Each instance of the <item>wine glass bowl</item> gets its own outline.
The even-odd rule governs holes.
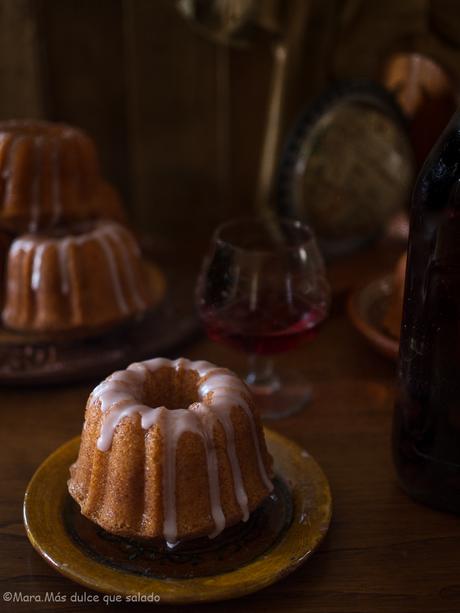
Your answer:
[[[270,218],[239,219],[225,223],[216,230],[202,268],[197,285],[197,303],[200,316],[209,338],[246,352],[251,357],[251,367],[245,379],[259,398],[259,404],[263,415],[272,417],[292,413],[305,403],[286,397],[286,384],[276,373],[268,356],[288,351],[313,338],[318,326],[327,316],[330,300],[330,294],[323,261],[310,228],[298,221]]]

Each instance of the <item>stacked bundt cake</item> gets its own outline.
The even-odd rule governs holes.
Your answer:
[[[13,241],[8,254],[3,322],[10,328],[19,330],[50,331],[63,331],[78,328],[102,327],[125,317],[144,310],[151,304],[152,299],[138,246],[132,235],[122,225],[105,221],[96,221],[69,227],[63,232],[61,228],[46,234],[23,235]]]
[[[182,358],[172,362],[161,357],[132,365],[125,370],[113,373],[93,391],[88,400],[78,459],[72,466],[68,485],[70,494],[79,504],[84,515],[111,533],[135,537],[163,539],[172,546],[181,540],[204,536],[215,537],[226,528],[248,519],[249,515],[272,492],[272,462],[266,448],[262,426],[249,389],[233,372],[203,361],[192,362]]]
[[[59,333],[80,330],[103,328],[147,309],[155,300],[156,289],[151,284],[135,238],[123,224],[124,216],[120,201],[115,190],[101,178],[97,154],[92,140],[80,130],[66,125],[39,121],[24,120],[0,123],[0,229],[12,236],[5,260],[3,280],[3,322],[6,327],[22,332]]]
[[[0,224],[14,231],[31,231],[68,222],[107,216],[122,220],[123,214],[116,192],[101,179],[97,154],[92,140],[80,130],[63,124],[56,124],[43,121],[21,120],[0,123]]]

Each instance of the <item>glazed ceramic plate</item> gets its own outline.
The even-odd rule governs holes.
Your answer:
[[[160,270],[155,264],[149,262],[149,275],[157,290],[158,302],[154,307],[140,317],[89,336],[52,338],[44,336],[28,335],[10,332],[0,327],[0,383],[16,385],[58,384],[88,379],[100,379],[128,363],[156,355],[167,354],[198,332],[199,325],[192,298],[194,279],[175,279],[172,272]]]
[[[351,320],[355,327],[368,341],[371,345],[383,355],[392,359],[396,359],[398,355],[399,344],[398,340],[390,335],[386,330],[383,324],[385,315],[389,307],[393,292],[393,285],[392,276],[390,275],[374,281],[353,293],[350,297],[348,304],[348,312]]]
[[[282,153],[278,177],[276,204],[281,215],[305,221],[312,227],[324,254],[331,257],[352,251],[376,238],[396,211],[404,207],[409,197],[414,177],[413,149],[410,140],[405,119],[392,96],[383,88],[374,82],[362,80],[345,80],[331,84],[315,101],[311,102],[297,121]]]
[[[79,437],[73,439],[54,452],[39,468],[29,483],[24,500],[24,521],[30,542],[49,564],[65,576],[89,588],[102,592],[123,595],[157,595],[162,603],[185,603],[213,601],[235,598],[262,589],[292,572],[309,557],[318,546],[327,532],[331,517],[331,495],[327,479],[319,466],[307,452],[291,441],[266,428],[267,445],[273,457],[276,476],[274,493],[248,521],[225,531],[215,539],[200,539],[169,550],[156,548],[146,540],[142,542],[110,535],[82,516],[66,491],[69,467],[76,458],[79,445]]]

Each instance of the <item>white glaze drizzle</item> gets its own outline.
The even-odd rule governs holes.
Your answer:
[[[40,284],[41,276],[41,272],[43,257],[45,250],[47,246],[46,243],[40,243],[36,248],[33,259],[31,277],[31,288],[35,291],[39,288]]]
[[[43,162],[44,151],[42,146],[46,138],[42,135],[32,137],[35,170],[31,187],[29,226],[29,231],[33,232],[37,229],[41,214],[40,197],[40,185],[42,178],[41,166]],[[50,155],[51,159],[51,191],[52,223],[55,224],[62,219],[60,160],[59,152],[60,146],[60,138],[75,138],[75,132],[71,130],[63,130],[61,136],[53,139]],[[5,201],[9,201],[14,190],[14,173],[11,168],[16,149],[20,142],[28,138],[26,134],[15,135],[9,132],[0,134],[0,142],[10,138],[7,155],[1,173],[2,177],[6,180],[6,190]],[[79,155],[78,150],[73,149],[73,170],[72,175],[77,195],[81,196],[83,181]]]
[[[263,461],[253,416],[247,400],[248,390],[238,377],[231,372],[204,361],[193,362],[183,358],[173,361],[163,358],[156,358],[145,362],[132,364],[124,371],[117,371],[97,387],[92,394],[92,399],[100,401],[100,408],[104,414],[97,446],[99,450],[106,451],[110,448],[115,428],[122,419],[140,413],[142,429],[146,430],[159,423],[165,431],[163,457],[164,522],[163,531],[166,541],[172,545],[177,541],[176,492],[176,451],[180,437],[186,432],[193,432],[203,439],[206,455],[211,513],[215,527],[209,538],[217,536],[225,527],[225,517],[221,506],[217,459],[214,441],[214,428],[217,420],[224,430],[227,443],[227,452],[233,478],[235,497],[240,507],[244,522],[249,518],[248,499],[244,484],[237,454],[231,411],[234,407],[242,408],[248,418],[256,451],[260,476],[269,491],[273,488]],[[185,409],[170,410],[163,406],[149,407],[142,403],[143,387],[147,374],[161,368],[186,369],[196,371],[199,377],[197,391],[199,400]]]
[[[164,454],[167,459],[164,466],[163,473],[164,505],[164,521],[163,528],[164,536],[168,544],[174,545],[177,539],[177,521],[176,498],[176,455],[178,442],[182,434],[186,432],[192,432],[202,436],[202,432],[201,425],[196,415],[185,409],[177,409],[172,411],[162,406],[163,424],[163,428],[168,434],[163,437],[164,449]]]
[[[203,403],[199,403],[190,409],[194,411],[199,415],[203,428],[203,436],[206,455],[206,459],[209,487],[209,494],[211,513],[214,523],[214,530],[209,534],[209,538],[213,538],[222,532],[225,527],[225,516],[221,505],[218,466],[218,461],[213,437],[215,423],[213,414],[209,411],[209,407]]]
[[[129,312],[128,301],[123,292],[121,280],[121,275],[128,279],[129,288],[136,307],[140,310],[147,306],[140,294],[139,288],[135,280],[127,253],[123,253],[122,262],[123,271],[120,271],[116,261],[110,236],[115,240],[120,230],[130,236],[128,232],[120,226],[108,222],[97,226],[95,229],[85,234],[73,236],[67,236],[60,238],[38,238],[27,235],[17,238],[10,247],[9,257],[14,256],[19,250],[28,251],[33,250],[31,272],[30,286],[33,291],[37,291],[40,287],[42,276],[42,262],[45,254],[49,247],[54,246],[57,252],[60,275],[60,287],[62,295],[68,295],[70,291],[69,271],[70,259],[69,255],[71,246],[84,244],[88,240],[97,240],[106,259],[114,292],[118,307],[121,313]]]
[[[140,294],[139,287],[134,277],[133,272],[128,254],[124,249],[121,254],[122,265],[125,273],[125,278],[128,278],[130,293],[138,309],[141,310],[146,307],[146,303]],[[112,225],[107,229],[107,233],[117,240],[117,236]],[[135,243],[131,235],[126,232],[125,235],[131,248],[134,242]],[[137,258],[140,256],[140,250],[136,243],[138,250],[135,254]]]
[[[105,234],[101,233],[95,236],[96,239],[100,245],[105,255],[111,276],[112,284],[115,294],[118,306],[122,313],[126,313],[129,311],[129,307],[125,297],[123,291],[113,249],[111,244]]]
[[[16,255],[17,252],[21,250],[27,252],[34,248],[36,246],[36,242],[31,238],[24,237],[15,240],[11,245],[9,252],[10,256]]]
[[[73,242],[71,238],[67,237],[56,243],[59,266],[61,286],[61,291],[63,295],[68,295],[70,291],[69,272],[69,255],[71,246]]]
[[[43,147],[44,137],[40,135],[33,138],[33,163],[35,167],[31,184],[30,203],[29,230],[34,233],[37,230],[41,214],[40,197],[43,157]],[[6,189],[5,200],[8,202],[11,198],[14,188],[14,174],[11,169],[12,161],[15,155],[16,149],[19,145],[28,136],[20,135],[11,137],[11,133],[3,133],[0,137],[0,142],[10,138],[8,150],[2,171],[2,176],[6,181]],[[59,157],[59,141],[56,139],[51,155],[52,179],[52,203],[53,211],[52,222],[55,223],[61,219],[62,210],[60,196]]]
[[[247,521],[249,517],[248,499],[241,473],[241,469],[236,451],[236,446],[233,423],[231,419],[230,410],[227,408],[219,412],[218,418],[224,429],[227,439],[227,451],[231,467],[233,477],[235,494],[238,504],[242,512],[243,521]]]

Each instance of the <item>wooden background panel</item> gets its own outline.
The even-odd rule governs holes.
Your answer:
[[[126,98],[122,7],[121,0],[39,0],[37,6],[42,62],[43,88],[45,95],[44,117],[57,121],[64,121],[82,127],[95,139],[99,150],[104,174],[117,185],[128,205],[131,201],[131,179],[128,161],[126,109]]]
[[[0,8],[0,118],[40,117],[43,113],[41,66],[38,43],[37,24],[35,5],[28,0],[1,0]]]
[[[227,152],[220,147],[218,122],[223,118],[219,107],[227,102],[221,100],[218,77],[219,57],[216,46],[192,30],[177,14],[170,3],[141,0],[134,2],[124,2],[127,62],[128,67],[129,127],[132,158],[134,195],[136,202],[137,219],[142,227],[148,227],[162,236],[174,236],[184,227],[189,227],[192,233],[203,233],[219,219],[221,188],[218,182]]]
[[[245,212],[249,212],[254,209],[262,143],[264,130],[266,126],[267,108],[267,97],[269,93],[270,83],[271,57],[267,44],[257,43],[247,47],[232,50],[231,55],[230,99],[231,127],[231,174],[232,178],[231,197],[234,206]]]
[[[105,174],[121,191],[138,226],[158,237],[173,240],[184,226],[207,239],[212,228],[223,219],[253,210],[261,144],[265,127],[271,60],[267,42],[249,45],[245,50],[229,48],[211,41],[182,20],[169,0],[97,0],[35,0],[28,2],[0,0],[0,5],[9,18],[3,22],[5,43],[12,59],[0,58],[2,84],[11,84],[10,102],[0,107],[0,119],[12,116],[34,116],[69,122],[86,129],[97,141]],[[6,78],[12,66],[27,72],[22,82],[16,78]],[[30,39],[28,52],[11,43],[24,37],[27,30]]]
[[[211,41],[182,20],[169,0],[97,0],[35,0],[29,3],[0,0],[0,5],[9,9],[12,36],[19,36],[24,28],[36,33],[26,57],[10,45],[15,64],[38,76],[24,80],[32,92],[38,92],[28,105],[17,105],[18,115],[39,116],[73,123],[87,130],[95,139],[99,148],[105,174],[120,189],[138,226],[156,237],[173,240],[185,226],[204,241],[217,223],[231,216],[253,211],[267,111],[272,63],[268,35],[260,36],[256,42],[241,49],[230,48]],[[294,34],[299,59],[292,63],[281,128],[283,138],[302,106],[321,86],[330,61],[329,46],[337,0],[319,3],[296,0],[283,8],[283,28]],[[17,80],[13,79],[12,100],[26,100]],[[11,104],[0,109],[0,118],[11,117]]]
[[[85,128],[97,141],[105,175],[119,188],[137,225],[145,232],[166,241],[175,240],[185,227],[203,246],[214,226],[225,218],[253,211],[266,118],[272,64],[267,33],[243,49],[227,48],[208,39],[178,16],[172,0],[0,0],[0,119],[25,116],[67,121]],[[283,5],[281,31],[288,31],[298,57],[291,67],[281,125],[282,143],[299,113],[333,78],[378,77],[385,56],[396,50],[414,48],[437,57],[460,79],[459,46],[452,42],[452,32],[442,34],[448,24],[455,22],[456,5],[447,0],[435,0],[430,4],[422,0],[389,0],[383,3],[363,0],[293,0]],[[453,15],[448,22],[445,11]]]

